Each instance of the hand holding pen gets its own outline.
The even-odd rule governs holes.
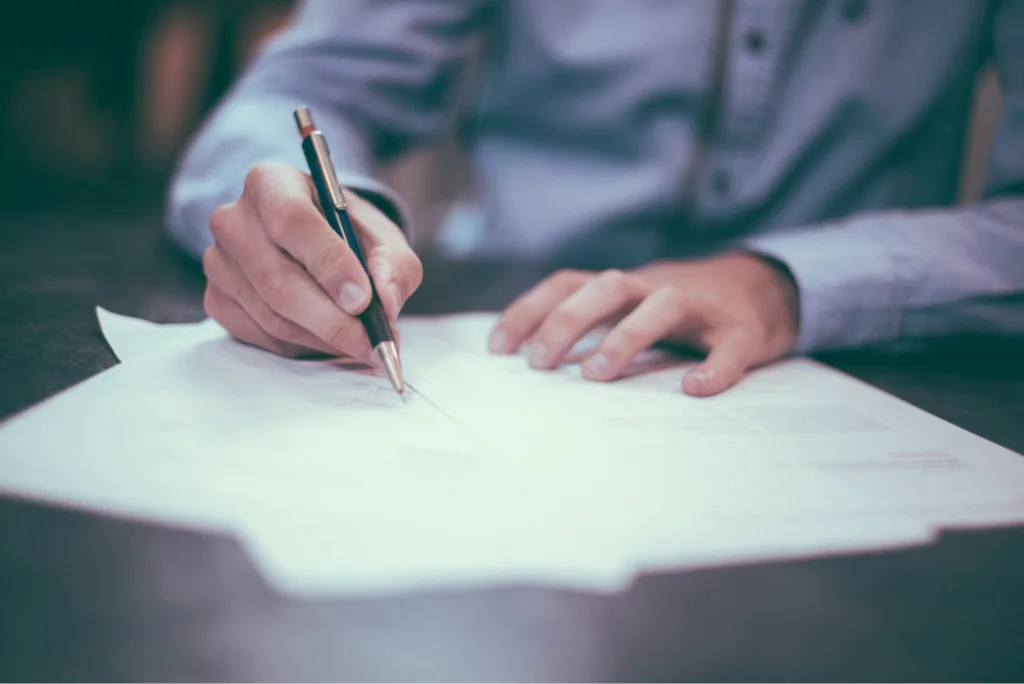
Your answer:
[[[291,166],[267,162],[254,167],[245,180],[243,192],[237,200],[218,208],[209,219],[214,243],[203,256],[204,267],[208,280],[205,302],[207,312],[235,338],[284,356],[299,357],[317,354],[344,355],[368,361],[376,355],[360,317],[371,302],[369,273],[387,320],[392,323],[409,296],[418,288],[422,278],[422,266],[400,229],[369,201],[352,192],[346,192],[347,210],[366,263],[365,269],[350,246],[336,233],[318,207],[317,191],[310,176]]]
[[[366,332],[371,346],[378,357],[390,381],[399,395],[404,395],[404,383],[395,338],[372,278],[348,210],[348,200],[337,178],[325,137],[316,127],[307,108],[303,107],[296,110],[294,115],[302,140],[302,146],[318,196],[321,210],[337,236],[343,240],[355,255],[369,282],[369,301],[358,315]]]

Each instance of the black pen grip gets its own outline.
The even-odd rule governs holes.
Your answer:
[[[367,308],[359,317],[364,326],[373,349],[384,341],[394,341],[394,336],[383,307],[376,290],[372,290],[372,296],[371,301]]]

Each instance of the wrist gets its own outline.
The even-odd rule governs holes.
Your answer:
[[[763,287],[768,292],[775,293],[769,298],[775,300],[775,304],[784,310],[788,325],[784,326],[790,329],[795,340],[799,330],[801,317],[800,297],[799,286],[795,277],[786,263],[772,256],[751,250],[745,250],[734,253],[736,257],[746,260],[760,271],[762,276],[755,279],[759,287]]]

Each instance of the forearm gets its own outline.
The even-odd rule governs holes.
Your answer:
[[[248,170],[260,161],[273,161],[306,168],[291,113],[299,106],[308,105],[328,140],[340,181],[364,195],[409,232],[408,217],[397,195],[372,179],[376,161],[399,153],[437,134],[445,119],[445,100],[456,62],[464,59],[486,15],[479,11],[482,0],[454,0],[426,3],[416,0],[306,0],[300,4],[291,26],[267,47],[205,125],[186,153],[171,188],[167,220],[172,234],[195,255],[209,245],[208,220],[214,208],[239,196]]]
[[[832,224],[749,240],[745,247],[779,260],[791,271],[799,290],[801,321],[796,350],[803,353],[828,349],[883,345],[895,341],[920,340],[955,334],[1024,334],[1024,199],[1007,199],[957,209],[865,214]]]

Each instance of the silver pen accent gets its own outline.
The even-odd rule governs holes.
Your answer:
[[[375,349],[376,352],[390,381],[399,395],[405,400],[404,389],[404,381],[396,345],[393,341],[386,341],[379,344]]]

